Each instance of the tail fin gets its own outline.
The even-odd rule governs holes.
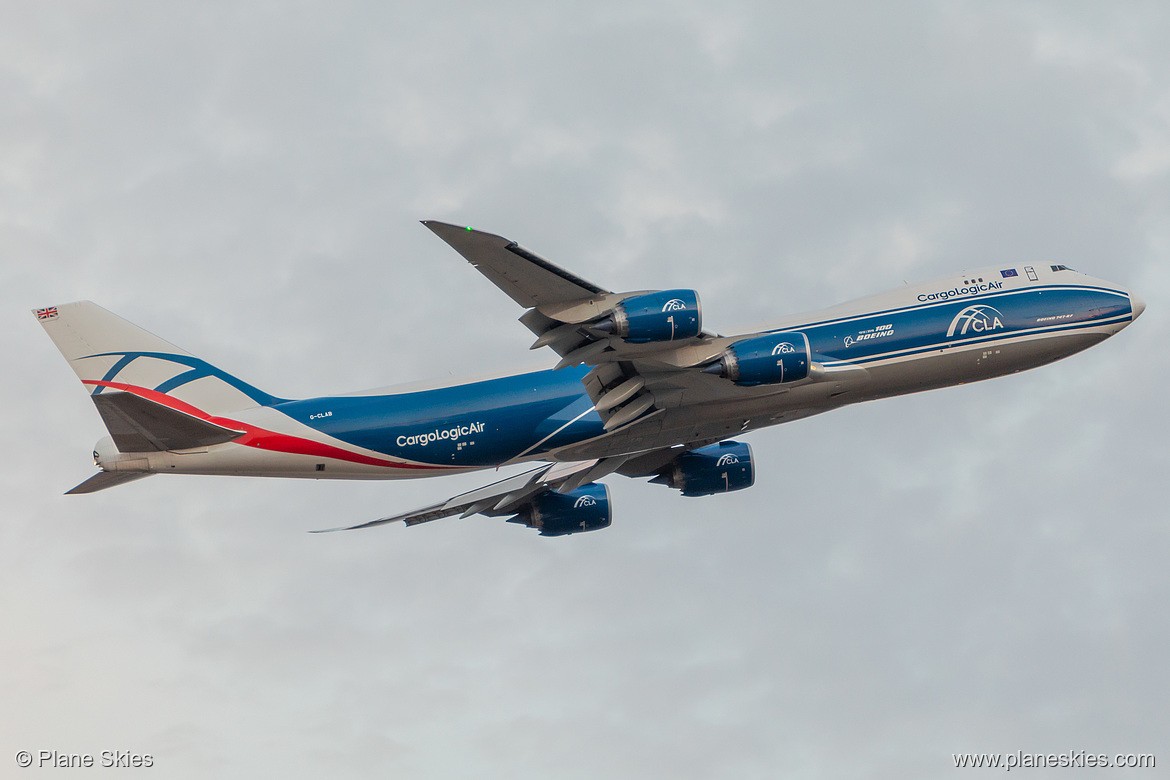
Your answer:
[[[215,416],[263,405],[278,403],[283,400],[267,394],[121,318],[89,301],[81,301],[33,311],[48,334],[95,400],[104,393],[125,391],[159,401],[157,393],[178,401],[176,408],[191,407],[208,415]]]

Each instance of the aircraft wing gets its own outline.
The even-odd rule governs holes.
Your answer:
[[[497,235],[436,221],[423,221],[424,225],[430,229],[464,257],[486,277],[524,308],[577,300],[610,292],[551,263],[514,242]]]
[[[661,416],[672,406],[702,403],[743,397],[743,391],[701,369],[719,359],[729,340],[704,331],[697,325],[691,335],[654,341],[627,339],[615,332],[626,301],[662,295],[653,310],[666,312],[675,294],[692,295],[694,322],[700,318],[697,294],[692,291],[637,291],[616,293],[585,280],[501,236],[436,221],[424,221],[424,225],[449,244],[512,299],[528,310],[519,320],[538,337],[531,348],[549,347],[561,357],[556,369],[585,364],[591,368],[582,383],[603,420],[608,436],[621,429],[629,437],[631,427],[646,433],[661,425]]]
[[[625,456],[593,460],[547,464],[456,496],[446,501],[352,526],[312,531],[316,533],[361,529],[401,521],[410,526],[456,515],[463,517],[478,514],[495,517],[512,515],[508,522],[516,522],[540,529],[540,521],[529,510],[535,497],[547,491],[554,491],[561,494],[569,493],[586,484],[616,471],[629,459]]]

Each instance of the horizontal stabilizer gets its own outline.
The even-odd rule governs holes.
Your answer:
[[[222,427],[128,392],[110,392],[91,396],[118,450],[122,452],[144,452],[191,449],[228,442],[240,437],[244,433]]]
[[[123,472],[101,471],[67,492],[66,495],[91,493],[154,475],[150,472]]]

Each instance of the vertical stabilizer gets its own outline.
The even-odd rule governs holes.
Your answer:
[[[33,311],[45,330],[92,396],[121,391],[150,397],[151,393],[161,394],[209,415],[219,415],[261,405],[269,405],[282,400],[265,393],[89,301],[81,301]]]

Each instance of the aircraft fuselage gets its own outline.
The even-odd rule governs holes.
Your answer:
[[[152,472],[361,479],[409,478],[488,468],[532,460],[582,460],[711,441],[827,411],[843,405],[995,377],[1039,366],[1074,354],[1122,330],[1140,314],[1145,305],[1126,290],[1058,266],[988,268],[925,284],[911,285],[821,311],[793,316],[743,335],[713,338],[688,352],[695,364],[750,336],[781,332],[805,335],[813,365],[807,378],[791,384],[742,387],[720,377],[662,364],[654,402],[663,411],[650,421],[608,434],[582,383],[590,365],[524,373],[457,385],[410,391],[387,389],[347,395],[278,402],[241,411],[218,424],[249,431],[245,439],[192,450],[123,454],[107,439],[98,444],[97,459],[104,470],[148,470]],[[687,405],[687,392],[700,392],[712,400]]]

